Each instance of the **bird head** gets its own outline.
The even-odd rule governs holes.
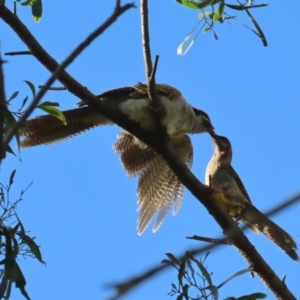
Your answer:
[[[232,149],[230,141],[225,137],[223,136],[219,136],[215,134],[212,134],[213,142],[214,149],[215,151],[214,155],[218,158],[219,161],[223,163],[230,164],[232,159]]]
[[[209,117],[207,113],[202,110],[194,108],[193,109],[194,111],[197,119],[199,120],[201,124],[203,129],[202,132],[208,132],[211,136],[215,135],[214,128]],[[195,132],[200,132],[196,130],[196,128],[195,127]]]

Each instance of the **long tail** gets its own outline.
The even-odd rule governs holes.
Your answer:
[[[284,230],[256,208],[252,204],[248,204],[242,215],[242,220],[248,226],[257,228],[261,232],[272,241],[276,244],[294,260],[300,260],[298,255],[296,252],[297,246],[295,242],[291,236]]]
[[[61,141],[65,139],[70,138],[85,131],[97,126],[113,124],[111,121],[90,107],[83,107],[65,111],[62,111],[67,121],[67,125],[65,125],[58,119],[50,115],[40,116],[30,120],[26,121],[25,125],[19,129],[20,136],[26,137],[21,142],[21,147],[29,147],[44,144],[49,144]]]

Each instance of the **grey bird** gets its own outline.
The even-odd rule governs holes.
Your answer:
[[[183,195],[183,186],[161,157],[146,145],[126,131],[122,131],[119,135],[114,148],[116,152],[121,154],[121,160],[124,168],[129,176],[139,176],[138,187],[138,208],[140,212],[138,220],[138,234],[142,234],[156,214],[158,215],[153,231],[157,231],[174,202],[173,214],[178,213]],[[161,125],[165,127],[171,143],[178,155],[187,166],[191,167],[193,151],[191,142],[187,134],[201,133],[208,132],[214,134],[214,128],[209,117],[204,111],[190,106],[177,88],[164,84],[156,84],[156,95],[160,100],[166,112],[161,120]],[[42,144],[50,144],[64,140],[95,127],[105,125],[110,125],[114,123],[90,107],[86,106],[70,110],[63,111],[67,124],[66,126],[58,119],[50,115],[40,116],[27,121],[20,131],[20,135],[25,137],[21,142],[21,147],[29,147]],[[144,129],[153,132],[156,127],[146,84],[139,84],[102,93],[98,97],[104,103],[118,109]]]
[[[225,137],[216,135],[212,135],[214,146],[214,153],[206,169],[205,181],[208,186],[212,188],[215,192],[214,196],[218,199],[223,208],[228,212],[231,217],[236,220],[240,220],[243,222],[256,233],[261,232],[272,241],[276,244],[294,260],[299,260],[298,254],[296,253],[297,245],[291,236],[283,229],[261,212],[253,205],[247,192],[240,178],[231,165],[232,157],[232,149],[230,141]]]

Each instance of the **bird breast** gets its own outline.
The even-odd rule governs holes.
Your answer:
[[[181,95],[176,98],[171,100],[165,96],[160,96],[161,103],[165,110],[165,115],[162,119],[162,124],[166,129],[168,134],[172,137],[181,136],[192,131],[195,125],[195,113],[191,107]],[[155,121],[153,117],[153,113],[150,107],[150,102],[148,98],[141,99],[130,99],[120,104],[121,111],[129,117],[133,121],[140,124],[142,128],[143,128],[149,131],[153,131],[155,127]]]

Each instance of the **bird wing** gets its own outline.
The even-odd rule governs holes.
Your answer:
[[[25,137],[20,143],[21,147],[29,147],[44,144],[49,144],[59,142],[77,135],[94,127],[113,123],[90,107],[83,107],[70,110],[63,111],[66,121],[66,125],[59,119],[51,115],[46,115],[37,117],[30,120],[26,121],[24,126],[19,129],[20,136]]]
[[[239,176],[231,165],[227,165],[223,167],[225,168],[225,169],[236,184],[239,190],[240,190],[244,197],[247,201],[247,202],[252,203],[250,198],[244,185],[242,181]]]
[[[122,132],[119,136],[114,148],[116,152],[121,154],[121,160],[124,167],[129,176],[139,176],[138,187],[138,209],[140,213],[138,220],[138,233],[142,234],[156,214],[158,215],[153,231],[157,231],[166,216],[172,205],[174,203],[173,215],[177,213],[180,207],[182,200],[184,187],[168,166],[164,160],[151,149],[148,147],[142,148],[135,142],[135,138],[126,132]],[[192,162],[193,148],[189,137],[186,135],[179,138],[173,138],[170,142],[178,155],[189,168]]]

